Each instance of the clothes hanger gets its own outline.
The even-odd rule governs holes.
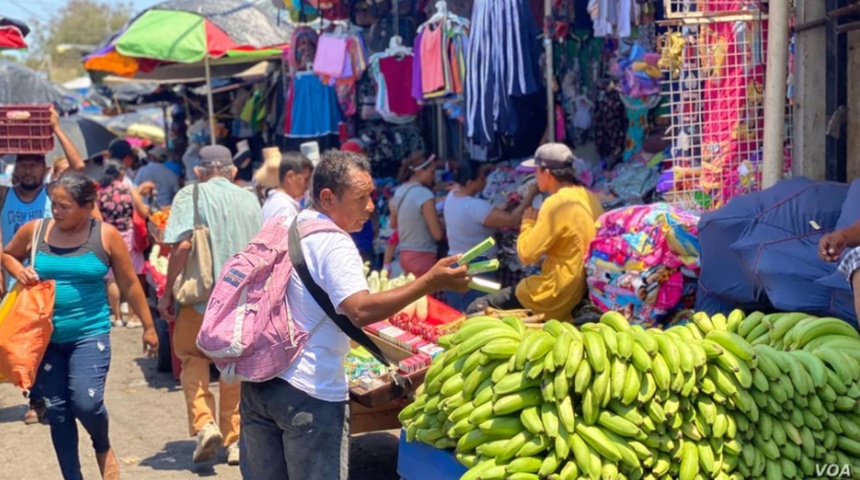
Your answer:
[[[440,0],[435,3],[436,13],[426,22],[420,26],[417,30],[419,34],[425,27],[433,24],[438,23],[446,19],[448,15],[447,2],[444,0]]]
[[[414,54],[413,53],[412,49],[403,45],[402,38],[398,35],[394,35],[390,40],[388,49],[385,52],[386,56],[397,56],[401,57],[406,56]]]

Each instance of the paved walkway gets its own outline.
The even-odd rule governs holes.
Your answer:
[[[185,405],[181,391],[171,375],[156,373],[155,360],[142,359],[139,330],[115,328],[112,334],[113,355],[106,396],[106,401],[111,417],[111,437],[122,466],[123,478],[136,480],[171,479],[181,480],[208,477],[230,480],[237,480],[241,478],[237,467],[229,467],[223,462],[195,467],[190,460],[195,441],[187,436]],[[25,401],[16,388],[6,384],[0,387],[0,480],[54,480],[60,477],[47,425],[24,425],[21,420],[25,411]],[[351,480],[396,480],[397,431],[386,431],[354,436],[351,445]],[[85,479],[100,478],[86,432],[81,428],[81,455]]]

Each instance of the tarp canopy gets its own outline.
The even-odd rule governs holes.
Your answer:
[[[73,111],[76,107],[73,94],[51,82],[38,73],[18,63],[0,59],[0,105],[17,105],[52,104],[61,111],[68,112]]]
[[[132,20],[120,31],[114,34],[92,54],[85,58],[85,69],[92,71],[101,71],[124,77],[130,77],[153,71],[162,63],[179,63],[190,64],[199,63],[206,59],[219,59],[224,57],[243,58],[258,58],[281,54],[288,46],[290,35],[289,29],[279,26],[276,18],[269,9],[263,8],[246,0],[167,0],[143,12]]]

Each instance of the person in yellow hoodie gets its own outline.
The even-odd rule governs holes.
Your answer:
[[[504,310],[526,308],[537,314],[544,314],[546,319],[556,319],[562,321],[571,321],[573,311],[586,295],[585,255],[590,242],[596,235],[595,221],[604,211],[597,198],[577,181],[574,165],[575,156],[565,144],[551,143],[542,146],[537,150],[534,159],[524,162],[523,166],[536,168],[537,185],[541,192],[549,194],[539,211],[531,208],[525,211],[517,246],[518,254],[524,265],[534,264],[544,258],[540,273],[523,279],[515,288],[508,287],[495,294],[480,298],[469,306],[467,313],[479,312],[488,306]]]

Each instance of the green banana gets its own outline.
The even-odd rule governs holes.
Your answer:
[[[605,458],[613,462],[617,462],[621,460],[621,455],[614,443],[606,436],[600,428],[586,425],[581,422],[576,425],[576,433],[592,448]]]
[[[690,442],[685,442],[681,448],[681,462],[679,470],[679,480],[695,480],[700,473],[700,464],[698,456],[698,450],[695,444]]]
[[[732,353],[742,360],[749,362],[756,358],[756,351],[744,338],[737,334],[726,330],[713,330],[706,335],[706,340],[716,343],[726,350]]]
[[[540,407],[532,407],[523,409],[520,415],[521,422],[530,433],[537,435],[544,432],[544,427],[541,418],[540,411]]]
[[[605,371],[608,363],[605,344],[600,334],[596,332],[589,331],[583,333],[584,342],[587,359],[595,373],[601,373]]]
[[[551,447],[552,443],[546,436],[538,435],[527,440],[516,454],[517,457],[531,457],[535,456]]]
[[[559,422],[558,413],[554,404],[550,403],[542,403],[540,413],[544,430],[549,437],[554,439],[559,433]]]
[[[557,337],[552,351],[553,361],[555,368],[563,368],[568,360],[569,356],[570,344],[572,343],[573,339],[571,335],[565,331],[562,331],[560,335]]]
[[[493,403],[493,413],[496,415],[506,415],[517,412],[529,407],[534,407],[540,405],[543,401],[542,395],[540,389],[536,388],[531,388],[513,393],[500,398]]]

